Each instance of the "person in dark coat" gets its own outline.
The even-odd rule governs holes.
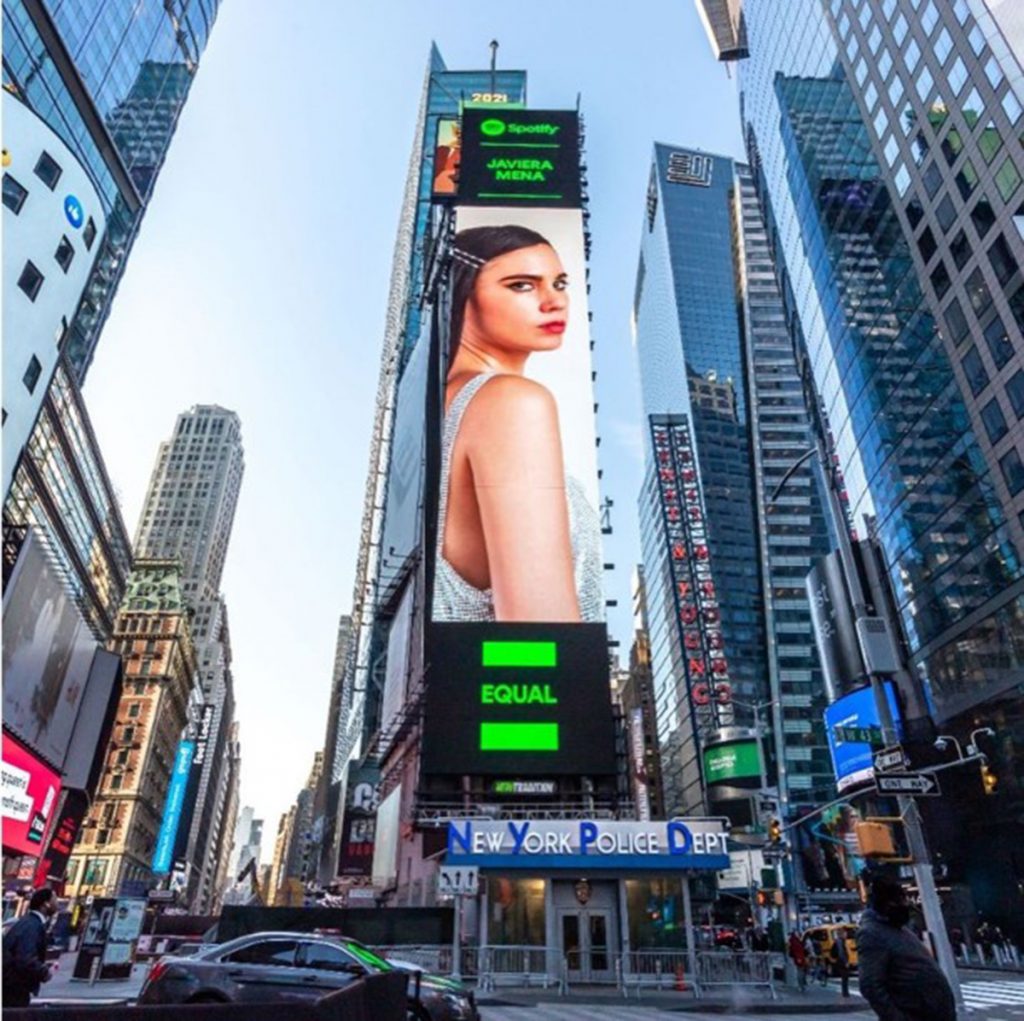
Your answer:
[[[45,887],[35,891],[30,899],[29,910],[9,931],[3,938],[3,968],[2,987],[4,1007],[26,1007],[30,1005],[31,996],[38,993],[40,985],[50,979],[50,970],[46,963],[47,929],[50,920],[58,909],[58,900],[52,889]]]
[[[881,1021],[956,1021],[955,999],[946,977],[920,940],[907,926],[911,914],[906,893],[899,883],[887,877],[878,877],[872,882],[868,908],[862,914],[857,941],[860,992],[867,1000]]]

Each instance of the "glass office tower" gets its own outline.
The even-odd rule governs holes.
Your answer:
[[[808,420],[757,197],[745,169],[728,158],[659,144],[655,146],[636,288],[634,315],[645,418],[647,468],[640,507],[652,667],[667,812],[697,813],[711,808],[703,752],[726,727],[770,721],[775,757],[765,748],[767,772],[777,774],[787,807],[827,801],[832,787],[820,717],[823,693],[803,581],[812,559],[830,549],[815,466],[800,465],[777,498],[773,491],[809,444]]]
[[[78,382],[82,383],[152,189],[152,183],[164,159],[217,12],[219,0],[95,0],[87,5],[69,0],[3,0],[3,83],[56,131],[90,173],[103,201],[108,226],[96,264],[66,341],[67,359]]]
[[[943,807],[957,838],[944,841],[941,826],[929,826],[941,877],[971,893],[961,916],[968,923],[974,910],[1019,924],[1024,770],[1024,698],[1024,582],[1020,560],[1024,542],[1023,427],[1022,238],[1014,219],[1023,211],[1022,72],[992,11],[982,0],[828,0],[747,0],[741,13],[748,57],[739,63],[741,107],[750,159],[782,276],[787,315],[832,431],[855,525],[874,534],[881,545],[915,669],[922,682],[939,732],[967,739],[976,727],[992,726],[991,778],[984,787],[975,767],[951,775]]]

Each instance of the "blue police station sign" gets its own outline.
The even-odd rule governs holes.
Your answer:
[[[598,820],[456,820],[449,824],[446,863],[499,869],[585,870],[608,869],[659,871],[686,869],[720,870],[728,867],[727,822],[723,819],[687,819],[664,822],[634,822]]]
[[[182,812],[185,792],[195,751],[195,741],[181,741],[178,747],[163,817],[154,855],[152,870],[155,874],[167,874],[170,869],[176,835]]]
[[[826,730],[837,783],[837,789],[841,792],[853,786],[870,782],[874,777],[873,754],[885,746],[872,686],[866,686],[840,698],[827,707],[824,714]],[[887,681],[884,687],[899,740],[902,735],[902,724],[893,684]]]

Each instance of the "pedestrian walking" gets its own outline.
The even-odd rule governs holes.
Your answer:
[[[830,953],[833,972],[839,977],[841,985],[841,993],[844,998],[849,998],[850,955],[846,940],[846,929],[839,929],[835,931]]]
[[[906,893],[898,882],[887,877],[876,877],[871,883],[868,908],[862,914],[857,940],[860,991],[882,1021],[957,1021],[954,996],[942,971],[916,935],[907,927],[910,911]]]
[[[798,934],[794,930],[789,937],[788,952],[797,973],[799,991],[806,991],[808,961],[803,942]]]
[[[29,910],[10,930],[3,938],[3,975],[2,979],[3,1005],[7,1007],[26,1007],[30,1005],[31,997],[38,993],[40,985],[50,979],[50,970],[46,963],[47,930],[50,920],[58,909],[58,900],[52,888],[44,887],[33,892],[29,905]]]

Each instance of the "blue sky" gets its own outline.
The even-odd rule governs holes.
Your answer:
[[[388,4],[225,0],[87,380],[85,394],[129,530],[133,535],[159,442],[169,436],[177,414],[195,403],[219,403],[241,415],[247,466],[222,586],[229,608],[242,748],[242,799],[268,821],[268,859],[279,815],[293,801],[323,740],[337,619],[350,605],[387,293],[399,207],[431,39],[453,69],[487,67],[490,39],[499,40],[499,67],[527,69],[531,107],[573,108],[580,93],[586,122],[593,242],[591,279],[603,493],[615,500],[606,560],[617,564],[606,593],[620,603],[609,623],[626,657],[631,636],[629,576],[639,556],[635,503],[641,476],[638,384],[630,333],[630,312],[652,144],[656,140],[742,156],[735,89],[724,68],[713,61],[692,0],[637,0],[632,4],[527,0],[514,4],[392,0]]]

